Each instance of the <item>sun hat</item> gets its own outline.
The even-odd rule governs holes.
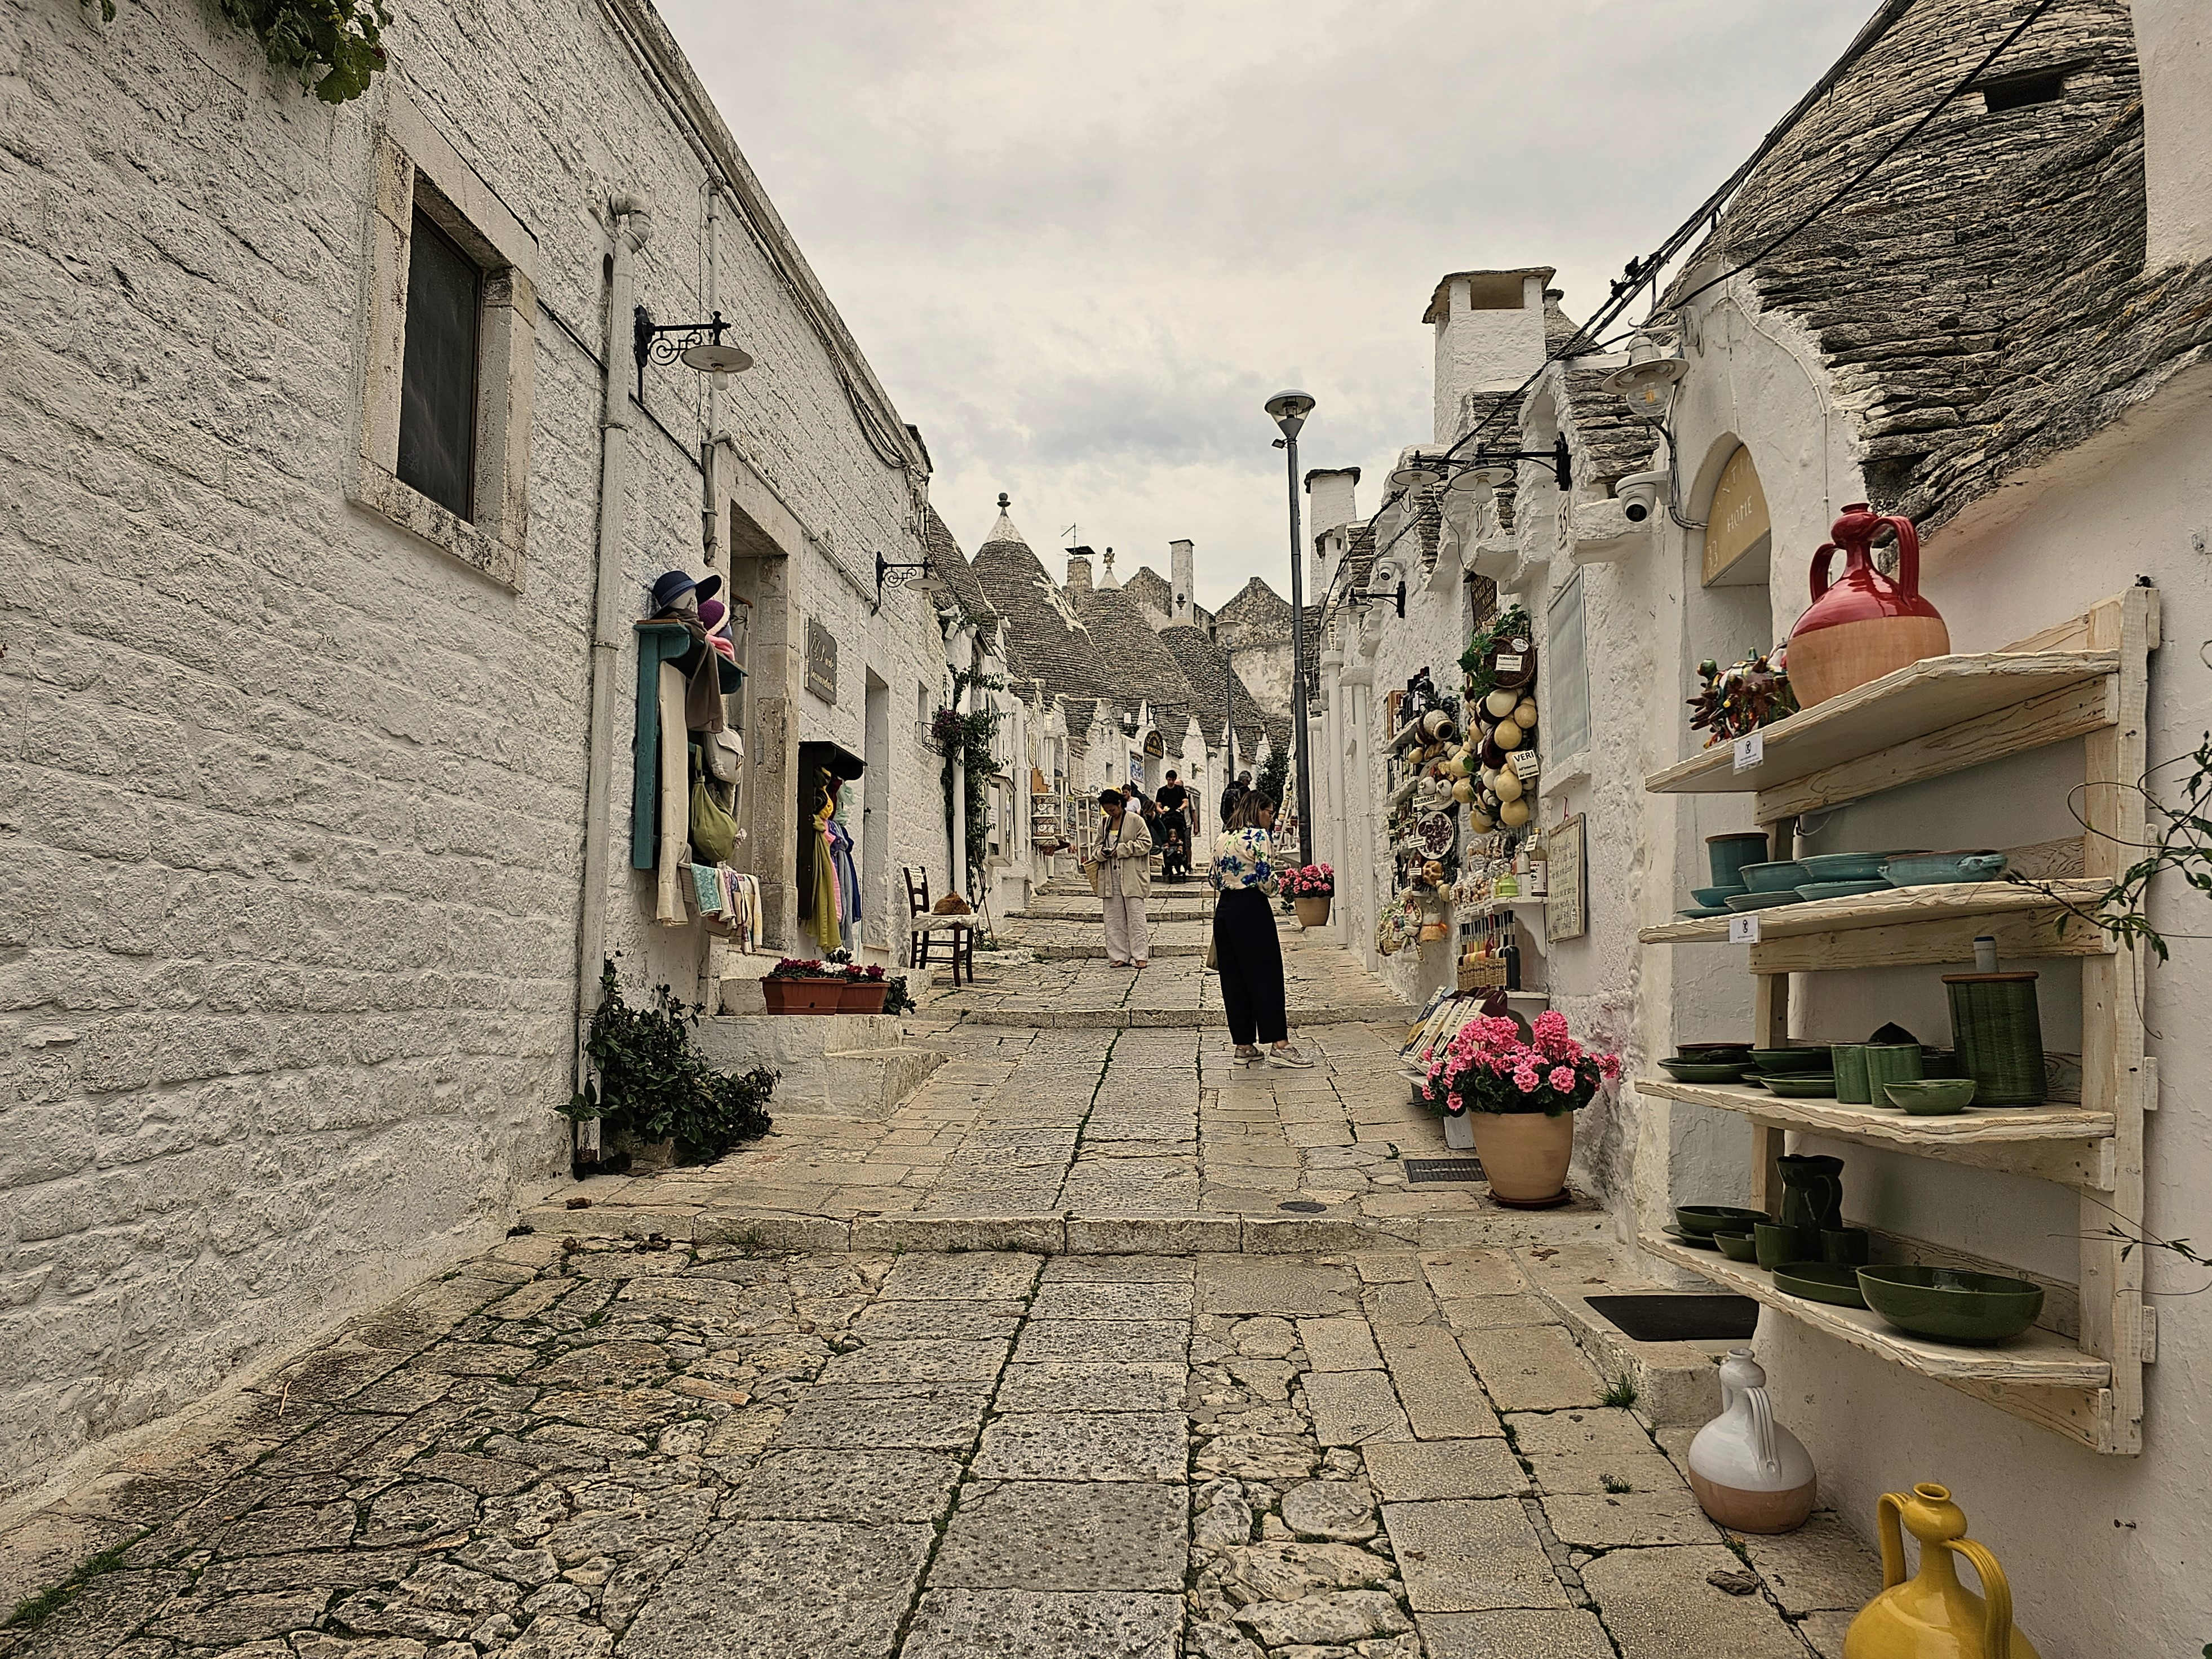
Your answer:
[[[720,590],[722,578],[714,573],[696,580],[681,569],[672,569],[664,573],[653,583],[651,592],[651,614],[659,615],[677,606],[687,593],[702,604]]]

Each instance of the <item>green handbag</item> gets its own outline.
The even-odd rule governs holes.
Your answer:
[[[738,827],[733,817],[719,804],[708,787],[697,744],[690,745],[691,779],[689,836],[696,860],[714,866],[730,863],[734,856]]]

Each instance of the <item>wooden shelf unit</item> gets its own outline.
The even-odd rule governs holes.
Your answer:
[[[1762,1270],[1645,1234],[1643,1248],[1857,1347],[2109,1454],[2139,1454],[2142,1444],[2142,1366],[2149,1340],[2139,1251],[2126,1251],[2112,1228],[2139,1232],[2143,1213],[2142,1116],[2155,1107],[2154,1067],[2144,1052],[2140,960],[2064,910],[2069,902],[2087,908],[2131,860],[2144,832],[2145,804],[2132,786],[2144,773],[2148,654],[2160,644],[2157,591],[2139,586],[2002,652],[1925,659],[1763,730],[1761,762],[1739,773],[1725,744],[1646,777],[1650,793],[1748,793],[1774,859],[1792,857],[1796,816],[2073,739],[2084,739],[2081,874],[2046,883],[2050,892],[2007,883],[1960,884],[1778,907],[1759,912],[1761,942],[1747,948],[1758,1046],[1787,1046],[1790,973],[1972,961],[1972,938],[1993,933],[2007,959],[2075,956],[2082,963],[2082,1080],[2080,1103],[1923,1119],[1822,1100],[1786,1099],[1762,1090],[1643,1082],[1642,1093],[1743,1114],[1753,1124],[1751,1205],[1772,1210],[1781,1192],[1775,1162],[1792,1130],[1942,1161],[1992,1168],[2076,1188],[2080,1195],[2079,1341],[2041,1327],[1999,1348],[1978,1348],[1910,1338],[1871,1315],[1779,1293]],[[1725,917],[1644,928],[1642,941],[1665,946],[1726,940]]]

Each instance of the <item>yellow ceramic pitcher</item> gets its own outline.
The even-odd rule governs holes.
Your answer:
[[[1945,1486],[1923,1482],[1909,1494],[1885,1493],[1879,1500],[1878,1516],[1886,1589],[1856,1617],[1846,1635],[1843,1659],[2039,1659],[2035,1648],[2013,1628],[2010,1589],[2002,1570],[1985,1547],[1965,1537],[1967,1521]],[[1921,1546],[1918,1574],[1907,1582],[1900,1520]],[[1953,1555],[1966,1558],[1981,1580],[1984,1594],[1978,1596],[1961,1585]]]

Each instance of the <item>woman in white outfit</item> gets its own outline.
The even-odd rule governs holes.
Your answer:
[[[1110,787],[1101,792],[1099,801],[1103,815],[1095,884],[1103,903],[1106,948],[1110,966],[1148,966],[1149,941],[1146,908],[1151,881],[1152,837],[1142,817],[1129,810],[1124,794]]]

